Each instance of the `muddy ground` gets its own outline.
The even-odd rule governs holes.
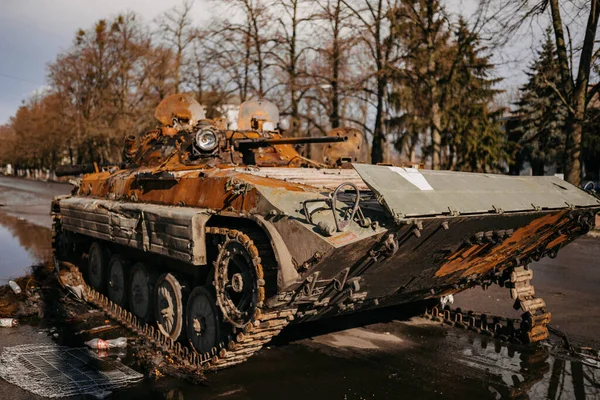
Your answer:
[[[194,385],[175,378],[149,379],[132,387],[114,392],[110,399],[193,399],[212,398],[235,399],[262,398],[319,399],[424,398],[568,398],[600,398],[600,370],[569,356],[561,347],[561,338],[553,337],[550,344],[531,346],[505,345],[493,339],[412,316],[412,309],[396,308],[289,328],[273,342],[244,364],[231,369],[208,375],[208,386]],[[553,325],[565,332],[573,343],[600,349],[600,308],[598,304],[600,284],[600,238],[586,237],[579,239],[561,252],[555,260],[544,259],[534,266],[536,292],[545,299],[553,316]],[[50,238],[48,209],[51,196],[70,192],[69,185],[43,183],[0,177],[0,234],[0,279],[22,275],[30,265],[39,264],[48,258]],[[88,307],[75,305],[57,291],[56,298],[42,307],[41,313],[34,307],[21,309],[23,325],[0,330],[0,348],[17,344],[57,342],[64,345],[78,346],[93,335],[108,338],[130,334]],[[492,287],[487,291],[474,289],[457,296],[455,305],[501,315],[516,316],[506,290]],[[0,380],[0,397],[14,399],[36,398],[29,393]],[[110,353],[141,371],[131,353]],[[85,331],[98,326],[111,327],[99,334]],[[38,282],[29,282],[30,286],[44,286]]]

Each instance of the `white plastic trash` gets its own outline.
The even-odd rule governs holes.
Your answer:
[[[84,343],[88,346],[93,349],[104,350],[114,348],[125,348],[127,345],[127,339],[123,337],[118,338],[109,340],[105,340],[97,338],[91,340]]]
[[[18,320],[13,318],[0,318],[0,327],[4,327],[8,328],[17,326],[18,324]]]
[[[20,287],[15,281],[11,280],[9,280],[8,284],[15,294],[21,294],[22,291]]]

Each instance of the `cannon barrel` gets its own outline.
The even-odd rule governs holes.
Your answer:
[[[282,138],[271,138],[239,139],[234,139],[235,146],[239,147],[243,146],[248,147],[263,147],[275,145],[291,144],[293,145],[298,144],[321,143],[329,143],[344,142],[348,140],[348,136],[334,136],[330,137],[304,137]]]
[[[55,168],[55,173],[57,177],[68,176],[72,176],[76,175],[92,173],[96,172],[96,168],[117,167],[121,168],[125,167],[125,163],[117,164],[98,164],[90,163],[88,164],[62,165]]]

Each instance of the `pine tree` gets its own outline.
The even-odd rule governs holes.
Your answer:
[[[394,90],[390,97],[390,102],[399,115],[389,120],[390,127],[397,132],[396,149],[407,152],[413,163],[415,149],[421,147],[424,157],[431,155],[433,169],[440,168],[484,172],[501,170],[507,157],[505,137],[499,122],[503,110],[491,110],[494,98],[500,92],[494,87],[501,79],[493,77],[493,65],[477,34],[470,31],[466,21],[461,18],[454,33],[439,1],[419,1],[406,2],[400,10],[403,23],[398,26],[399,41],[406,49],[406,56],[394,75]]]
[[[557,60],[556,50],[553,42],[551,30],[547,30],[545,41],[538,52],[536,60],[531,64],[527,73],[528,77],[528,82],[520,88],[520,99],[516,104],[517,108],[515,112],[517,126],[514,131],[520,139],[518,143],[520,145],[523,158],[531,163],[534,175],[543,175],[547,167],[556,165],[558,170],[564,170],[565,158],[564,160],[566,136],[565,129],[568,112],[556,89],[560,81],[560,72]]]
[[[446,81],[450,70],[451,60],[449,56],[451,32],[447,23],[447,16],[439,0],[407,0],[396,10],[398,23],[395,27],[394,33],[405,53],[402,62],[393,73],[393,91],[390,95],[390,103],[399,116],[390,119],[389,124],[393,132],[398,135],[394,145],[400,151],[407,150],[412,162],[416,146],[423,147],[425,157],[431,156],[431,169],[439,169],[442,163],[441,158],[443,105],[441,103],[446,87]]]
[[[448,79],[445,101],[445,120],[444,144],[448,154],[446,168],[477,172],[494,172],[503,170],[507,156],[505,135],[501,128],[500,119],[504,111],[503,109],[492,109],[495,96],[502,92],[494,87],[503,79],[493,77],[494,65],[490,62],[491,54],[486,54],[487,48],[481,45],[478,34],[470,30],[465,20],[460,18],[455,36],[453,64]]]

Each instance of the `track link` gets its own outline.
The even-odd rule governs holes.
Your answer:
[[[442,307],[434,307],[426,310],[424,317],[440,321],[456,327],[468,329],[506,341],[520,343],[535,343],[549,338],[548,325],[551,321],[551,314],[545,311],[546,304],[543,299],[535,297],[535,288],[530,282],[533,277],[533,271],[522,266],[513,269],[509,276],[509,280],[505,284],[510,290],[511,298],[515,299],[514,309],[524,311],[520,319],[516,319],[490,315],[469,311],[464,311],[460,308]]]
[[[147,343],[167,356],[176,364],[187,369],[195,369],[201,371],[214,371],[230,367],[244,362],[258,351],[294,319],[297,309],[293,308],[274,310],[264,310],[262,300],[258,306],[251,321],[241,328],[233,328],[233,334],[228,336],[225,342],[220,343],[209,351],[203,354],[197,352],[191,346],[174,341],[160,332],[154,325],[143,323],[129,311],[115,304],[104,295],[85,283],[82,276],[80,276],[83,285],[83,300],[103,311],[106,315],[127,329],[143,338]],[[231,238],[240,238],[246,248],[253,257],[253,261],[257,270],[262,270],[261,262],[258,251],[252,240],[242,232],[233,229],[221,228],[206,228],[206,233],[213,235],[222,235],[224,239]],[[60,216],[53,212],[53,249],[56,255],[58,242],[57,238],[60,233]],[[59,270],[61,264],[68,267],[72,270],[78,270],[77,266],[65,261],[59,261],[55,256],[55,263]]]

